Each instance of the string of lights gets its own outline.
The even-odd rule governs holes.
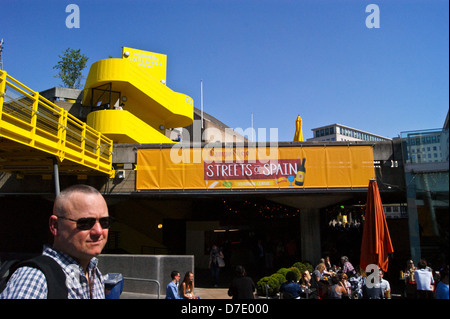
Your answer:
[[[254,214],[262,218],[267,219],[272,219],[289,218],[299,216],[300,210],[295,208],[286,206],[268,201],[253,201],[249,200],[239,201],[233,201],[222,199],[223,204],[225,213],[234,215],[245,214]]]

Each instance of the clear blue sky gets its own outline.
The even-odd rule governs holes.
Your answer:
[[[69,47],[80,50],[89,57],[88,66],[83,73],[86,77],[91,63],[110,56],[120,58],[122,46],[162,53],[168,55],[167,84],[172,90],[192,96],[196,107],[200,108],[200,80],[204,81],[204,110],[233,128],[249,128],[253,114],[255,128],[278,128],[278,141],[292,141],[295,130],[295,120],[298,114],[303,118],[303,132],[305,139],[312,137],[311,129],[329,124],[338,123],[389,137],[396,137],[403,131],[442,127],[449,107],[449,0],[185,0],[137,0],[133,1],[99,0],[60,0],[46,1],[2,0],[0,4],[0,36],[5,42],[3,56],[4,70],[34,90],[39,91],[60,85],[53,67],[64,50]],[[380,10],[380,28],[366,28],[366,5],[376,3]],[[65,22],[67,15],[66,6],[72,3],[80,7],[80,28],[67,28]]]

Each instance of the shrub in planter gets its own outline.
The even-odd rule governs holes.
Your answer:
[[[290,269],[289,267],[289,271],[290,271],[294,272],[295,276],[295,281],[298,282],[300,278],[301,274],[300,270],[299,269],[295,267],[291,267]]]
[[[266,285],[268,285],[269,286],[268,291],[268,295],[271,296],[275,296],[278,292],[281,284],[279,282],[279,277],[275,276],[271,275],[273,276],[267,276],[262,278],[258,281],[256,285],[257,293],[260,296],[266,296]]]
[[[286,282],[286,277],[279,273],[275,273],[270,276],[271,277],[275,278],[278,282],[279,283],[279,287],[278,288],[285,282]]]
[[[283,275],[285,279],[287,272],[288,272],[291,270],[288,268],[281,268],[275,273]]]
[[[299,273],[303,273],[306,270],[308,270],[310,274],[311,273],[315,270],[314,269],[312,265],[306,262],[305,263],[297,262],[291,266],[296,268],[301,272]]]

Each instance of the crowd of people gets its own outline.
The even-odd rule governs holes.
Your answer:
[[[391,299],[391,285],[384,277],[384,272],[376,267],[372,268],[367,272],[358,266],[354,267],[345,255],[340,258],[340,266],[331,265],[329,257],[323,258],[312,273],[311,275],[308,270],[303,271],[300,279],[297,283],[295,274],[292,270],[286,274],[286,282],[280,287],[280,297],[287,299],[300,299],[304,298],[313,299]],[[401,274],[402,278],[405,282],[405,292],[404,297],[418,299],[449,299],[448,272],[448,266],[443,267],[440,271],[434,272],[427,264],[426,260],[421,259],[416,269],[411,259],[408,263],[406,270]]]
[[[339,265],[332,265],[329,257],[322,258],[311,274],[307,269],[301,272],[299,279],[293,270],[286,272],[286,281],[280,286],[279,295],[280,299],[392,299],[391,284],[384,277],[384,272],[377,267],[371,267],[365,270],[353,265],[346,256],[341,256]],[[426,261],[421,259],[416,268],[412,260],[408,261],[405,271],[401,272],[401,280],[405,282],[404,298],[425,299],[449,299],[448,272],[448,266],[444,267],[437,272],[433,271],[428,265]],[[235,270],[235,276],[228,289],[228,295],[234,299],[255,299],[255,282],[247,275],[243,266],[237,266]],[[166,295],[168,299],[198,299],[194,293],[193,272],[187,272],[182,282],[178,284],[181,275],[175,271],[172,275],[172,281],[167,287]],[[214,265],[214,258],[224,258],[217,251],[213,251],[211,260]],[[215,270],[211,273],[214,275]]]
[[[378,273],[371,276],[379,276],[371,282],[367,281],[367,274],[363,273],[358,267],[354,267],[346,256],[340,257],[340,266],[332,265],[329,257],[323,258],[311,274],[306,270],[302,273],[299,281],[295,283],[295,274],[288,272],[286,276],[286,283],[281,286],[280,291],[281,297],[291,299],[291,298],[298,299],[306,298],[311,299],[361,299],[365,298],[372,299],[377,299],[390,298],[390,287],[389,282],[383,279],[383,272],[377,269]]]
[[[449,284],[448,279],[449,267],[447,265],[436,271],[430,267],[425,259],[421,259],[418,263],[416,267],[413,260],[408,260],[405,270],[400,272],[400,280],[402,280],[404,284],[403,292],[402,293],[404,298],[413,299],[449,299]]]

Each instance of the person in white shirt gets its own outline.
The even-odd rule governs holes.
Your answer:
[[[418,264],[417,268],[414,273],[417,287],[417,299],[434,299],[433,291],[434,286],[434,280],[432,272],[430,269],[427,269],[427,263],[425,259],[421,259]]]
[[[384,274],[382,270],[380,268],[379,272],[380,278],[380,286],[382,293],[382,294],[386,299],[390,299],[391,297],[391,293],[390,295],[391,290],[389,282],[385,279],[383,278],[384,276]]]

